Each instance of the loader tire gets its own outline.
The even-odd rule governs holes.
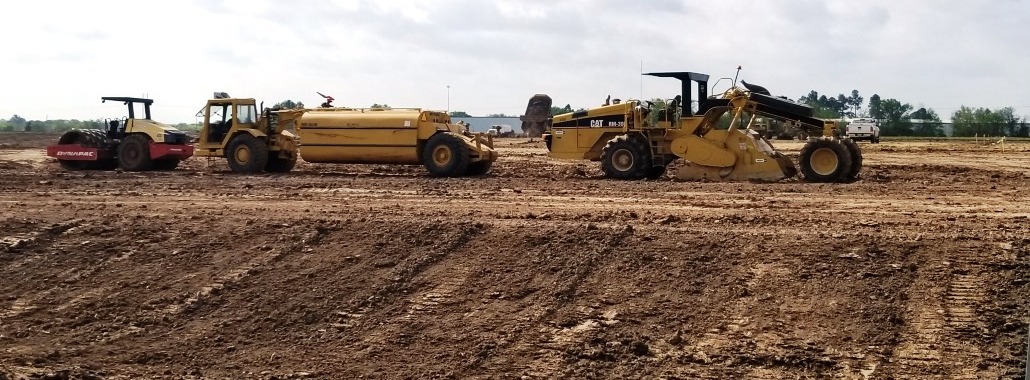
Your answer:
[[[848,148],[839,140],[826,138],[811,139],[802,149],[799,157],[802,174],[807,182],[838,182],[848,180],[852,167],[852,158]]]
[[[863,163],[863,158],[860,146],[857,142],[851,139],[846,139],[842,142],[848,149],[851,156],[851,168],[847,176],[847,181],[854,181],[859,177]]]
[[[297,159],[296,155],[287,158],[283,158],[276,156],[269,157],[265,169],[266,172],[275,173],[287,173],[293,170],[296,164]]]
[[[642,138],[628,135],[620,135],[608,141],[602,150],[601,157],[601,168],[606,177],[615,179],[632,180],[647,178],[652,167],[652,160],[647,141]]]
[[[168,171],[175,170],[181,161],[178,159],[162,159],[153,161],[153,169],[160,171]]]
[[[449,132],[441,132],[432,136],[426,143],[422,151],[422,160],[423,164],[432,176],[443,177],[457,177],[465,174],[469,169],[470,163],[469,150],[461,138]]]
[[[232,171],[238,173],[258,173],[264,171],[269,159],[269,153],[267,144],[263,141],[247,133],[242,133],[232,138],[225,153],[226,153],[228,164]]]
[[[102,130],[88,129],[66,131],[59,139],[58,144],[78,144],[83,146],[100,150],[110,149],[110,147],[113,143]],[[59,164],[65,169],[70,171],[85,170],[114,170],[117,166],[117,162],[114,158],[95,161],[59,160]]]
[[[493,161],[484,160],[484,161],[473,162],[469,164],[466,175],[470,176],[480,176],[484,175],[488,173],[493,163]]]
[[[657,167],[653,167],[649,168],[645,177],[648,179],[656,180],[662,178],[666,172],[666,166],[659,166]]]
[[[130,171],[143,171],[150,170],[153,165],[153,161],[150,155],[150,138],[145,134],[131,134],[121,141],[117,152],[119,164],[123,170]]]

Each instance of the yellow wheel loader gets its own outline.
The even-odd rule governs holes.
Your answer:
[[[209,157],[224,157],[232,171],[241,173],[274,172],[289,172],[294,168],[298,155],[298,138],[277,120],[278,114],[269,110],[260,115],[255,100],[251,98],[233,98],[223,92],[216,92],[213,99],[208,100],[206,106],[196,114],[204,119],[195,151],[196,156]]]
[[[772,96],[763,88],[742,82],[746,88],[733,86],[718,96],[707,97],[708,75],[690,72],[663,72],[644,75],[680,79],[682,93],[661,108],[637,100],[609,103],[597,108],[554,116],[543,137],[551,157],[562,159],[587,159],[600,162],[605,177],[620,179],[654,179],[663,176],[669,164],[679,159],[684,161],[676,175],[679,179],[692,180],[738,181],[743,180],[776,181],[796,176],[799,171],[790,159],[773,148],[769,141],[748,127],[760,116],[780,120],[798,125],[820,137],[810,138],[800,153],[800,167],[805,180],[811,182],[842,182],[856,179],[860,173],[862,159],[859,147],[849,139],[839,139],[835,122],[815,118],[810,107]],[[696,112],[692,110],[691,84],[695,84],[699,100]]]
[[[422,164],[432,176],[451,177],[486,174],[498,156],[490,137],[466,132],[462,126],[452,123],[448,114],[411,108],[399,109],[359,109],[327,106],[319,109],[264,110],[259,117],[254,99],[229,97],[226,93],[216,93],[216,98],[208,101],[207,107],[201,111],[205,118],[196,154],[200,156],[225,157],[233,171],[248,173],[265,171],[286,172],[292,169],[298,157],[313,163],[382,164]]]

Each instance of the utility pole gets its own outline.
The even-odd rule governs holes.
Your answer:
[[[446,86],[447,90],[447,112],[449,115],[450,103],[450,85],[448,85]]]

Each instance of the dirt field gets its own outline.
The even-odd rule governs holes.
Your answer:
[[[404,378],[539,379],[565,378],[730,379],[974,379],[1023,378],[1030,295],[1030,142],[993,146],[962,142],[863,144],[866,165],[860,181],[851,184],[678,182],[671,179],[633,182],[602,180],[595,163],[550,160],[539,142],[502,140],[502,158],[488,177],[469,179],[433,179],[420,167],[300,164],[291,175],[232,175],[222,163],[193,158],[179,170],[161,173],[63,172],[40,148],[57,136],[0,133],[0,379],[99,379],[174,378],[195,379]],[[776,142],[776,146],[796,158],[799,142]]]

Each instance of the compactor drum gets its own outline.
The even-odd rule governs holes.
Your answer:
[[[683,159],[675,177],[686,180],[733,181],[776,181],[796,176],[799,170],[790,159],[775,149],[769,140],[751,128],[760,117],[779,120],[821,137],[809,139],[801,153],[799,164],[804,180],[812,182],[837,182],[854,180],[858,177],[862,162],[859,146],[849,139],[839,139],[835,122],[814,118],[810,107],[772,96],[762,87],[744,83],[745,88],[733,86],[718,96],[707,97],[707,75],[689,72],[644,74],[679,79],[682,85],[682,94],[667,102],[665,107],[654,109],[652,103],[633,100],[622,102],[608,102],[597,108],[553,116],[543,137],[551,157],[566,159],[585,159],[600,161],[602,172],[609,178],[631,180],[661,178],[671,163]],[[697,112],[691,110],[692,87],[695,83],[699,101]]]

